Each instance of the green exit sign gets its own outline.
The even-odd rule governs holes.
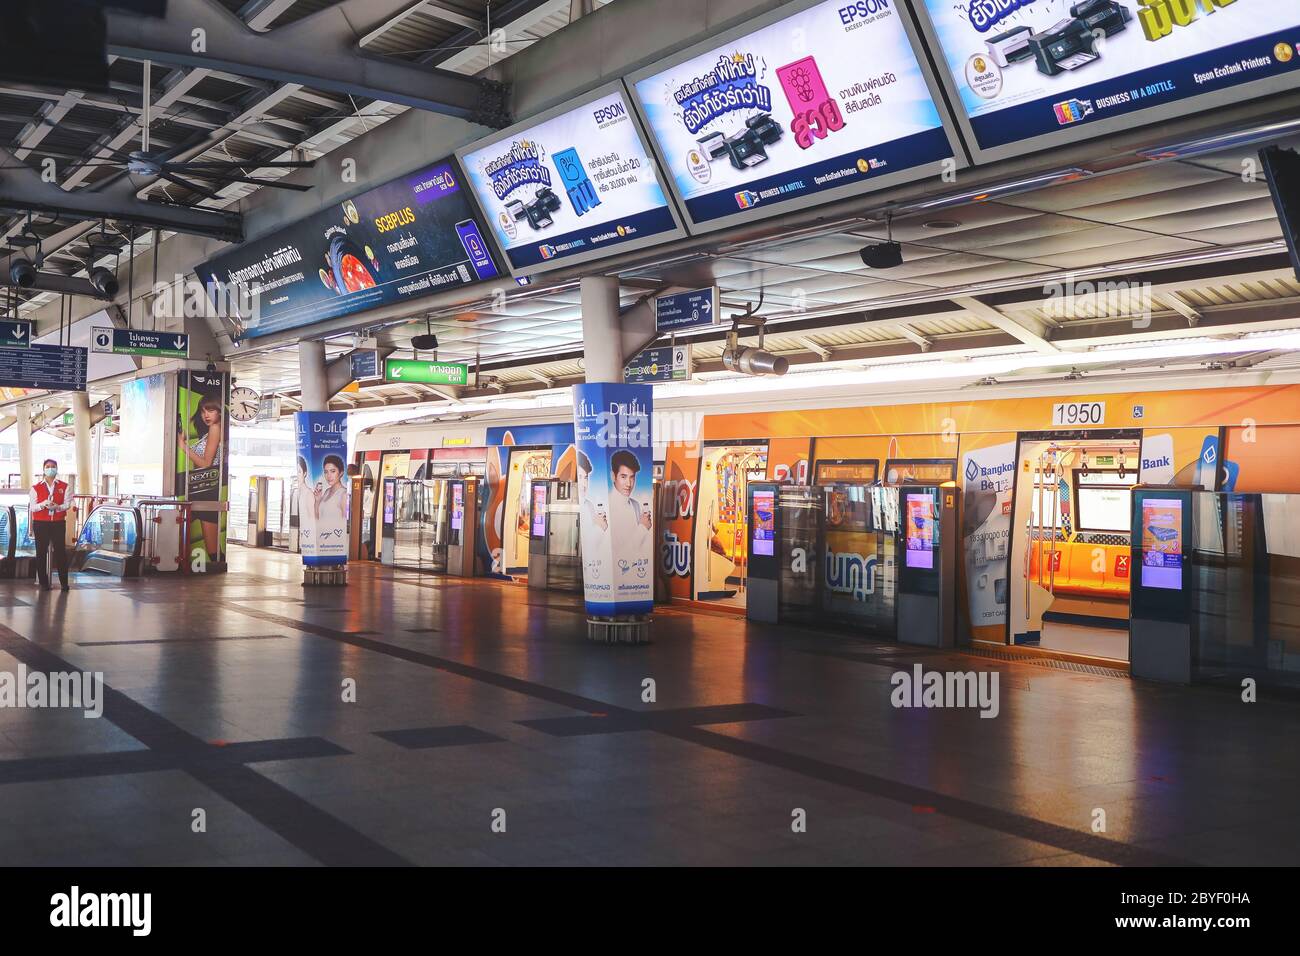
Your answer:
[[[469,366],[464,364],[422,360],[385,359],[384,381],[453,386],[468,386],[469,376]]]

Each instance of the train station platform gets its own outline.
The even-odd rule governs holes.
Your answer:
[[[103,673],[102,718],[71,709],[0,707],[0,858],[12,865],[606,864],[1293,865],[1300,861],[1300,827],[1293,804],[1300,773],[1300,713],[1290,699],[1245,704],[1233,689],[1171,686],[1132,681],[1113,669],[913,648],[675,608],[657,612],[649,646],[590,644],[581,599],[483,579],[458,580],[374,565],[354,566],[347,588],[302,588],[298,555],[233,547],[228,574],[165,580],[76,575],[71,593],[41,593],[25,582],[0,582],[0,673]],[[994,708],[897,706],[898,674],[915,675],[920,670],[998,675]]]

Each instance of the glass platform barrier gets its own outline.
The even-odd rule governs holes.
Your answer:
[[[399,479],[395,481],[392,531],[393,539],[393,564],[398,567],[441,573],[446,572],[450,537],[451,498],[450,479],[436,478],[419,480]]]

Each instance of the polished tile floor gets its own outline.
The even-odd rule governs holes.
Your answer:
[[[614,647],[587,643],[579,600],[490,581],[461,581],[372,566],[354,568],[347,589],[303,589],[294,556],[235,548],[229,575],[126,583],[81,575],[68,596],[0,581],[0,673],[101,671],[106,685],[102,718],[67,709],[0,708],[0,863],[11,865],[402,864],[977,864],[992,865],[1295,864],[1300,862],[1300,704],[1293,698],[1246,704],[1226,689],[1161,687],[1111,675],[875,643],[838,634],[749,625],[734,616],[671,610],[657,616],[652,645]],[[992,720],[971,709],[895,708],[890,677],[918,663],[928,670],[997,672],[1001,707]]]

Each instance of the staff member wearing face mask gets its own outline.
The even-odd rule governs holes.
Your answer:
[[[72,506],[72,496],[68,484],[57,479],[57,462],[52,459],[45,459],[43,466],[44,478],[33,486],[29,495],[29,512],[36,543],[36,566],[41,588],[50,591],[51,585],[47,568],[47,554],[52,552],[59,576],[62,590],[67,591],[69,586],[66,549],[66,513]]]

